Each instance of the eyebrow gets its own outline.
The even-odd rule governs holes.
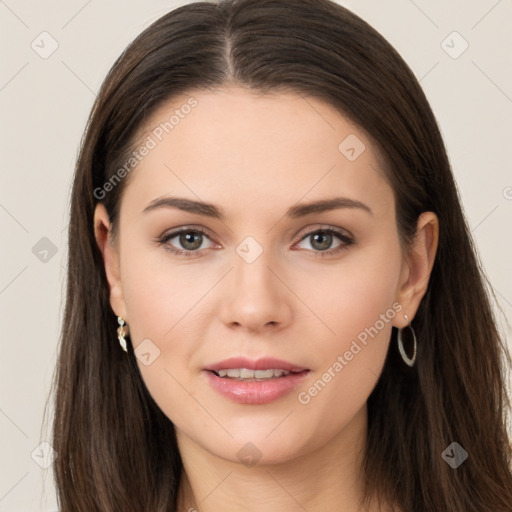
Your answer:
[[[227,216],[225,210],[210,203],[172,196],[170,197],[160,197],[150,202],[143,211],[145,213],[162,208],[175,208],[184,211],[196,214],[221,220],[225,220]],[[319,213],[344,208],[351,208],[360,209],[367,212],[373,216],[372,209],[365,204],[357,200],[345,197],[335,197],[335,198],[320,200],[312,202],[300,204],[290,207],[286,212],[285,216],[292,218],[300,218],[315,213]]]

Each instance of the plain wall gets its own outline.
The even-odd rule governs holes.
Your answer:
[[[8,0],[0,3],[0,37],[3,50],[0,70],[1,148],[0,203],[0,275],[1,363],[0,427],[1,431],[0,512],[56,511],[52,469],[44,470],[33,460],[40,456],[39,442],[49,440],[49,431],[41,433],[44,407],[54,367],[63,308],[69,193],[78,146],[95,94],[111,65],[129,42],[147,26],[174,7],[188,2],[164,1],[46,1]],[[440,125],[469,224],[484,267],[498,297],[504,315],[510,319],[512,309],[511,240],[512,202],[512,68],[511,64],[512,36],[512,2],[492,0],[386,0],[354,0],[341,2],[371,24],[393,44],[419,78]],[[501,328],[512,348],[512,333],[503,321]],[[53,44],[59,47],[48,56]],[[46,478],[46,494],[41,499]]]

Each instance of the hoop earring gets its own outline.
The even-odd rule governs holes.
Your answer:
[[[125,337],[127,333],[125,329],[125,323],[124,319],[120,316],[117,317],[117,318],[119,326],[117,330],[118,339],[121,346],[124,351],[127,352],[127,346]]]
[[[408,319],[407,315],[404,315],[406,320],[409,322],[408,327],[411,329],[413,337],[414,347],[412,358],[409,358],[405,352],[403,344],[402,333],[403,329],[399,329],[397,338],[398,348],[401,356],[404,362],[411,368],[414,364],[416,359],[417,349],[417,341],[414,330]]]

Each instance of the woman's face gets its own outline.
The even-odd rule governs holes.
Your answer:
[[[399,295],[408,273],[398,238],[393,191],[385,180],[376,149],[365,134],[324,101],[289,92],[262,96],[241,88],[225,87],[216,91],[200,91],[174,99],[160,108],[147,120],[122,200],[117,245],[106,249],[105,257],[113,310],[126,320],[142,377],[152,397],[176,427],[178,436],[215,455],[235,462],[249,458],[275,462],[288,460],[319,448],[349,427],[361,414],[382,370],[393,325],[404,326],[403,312],[415,316]],[[260,381],[218,376],[210,370],[235,369],[294,370],[289,375],[269,372],[254,374]],[[329,209],[305,205],[342,198]],[[105,214],[99,206],[96,222]],[[247,361],[226,361],[241,357]],[[184,228],[183,235],[172,233]]]

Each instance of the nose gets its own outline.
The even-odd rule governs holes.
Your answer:
[[[287,272],[271,258],[270,251],[263,251],[255,261],[249,263],[237,255],[233,259],[234,267],[228,275],[222,291],[223,297],[221,304],[221,319],[228,327],[240,329],[256,333],[270,330],[274,331],[282,329],[290,323],[292,318],[292,306],[290,302],[294,296],[287,286]]]

